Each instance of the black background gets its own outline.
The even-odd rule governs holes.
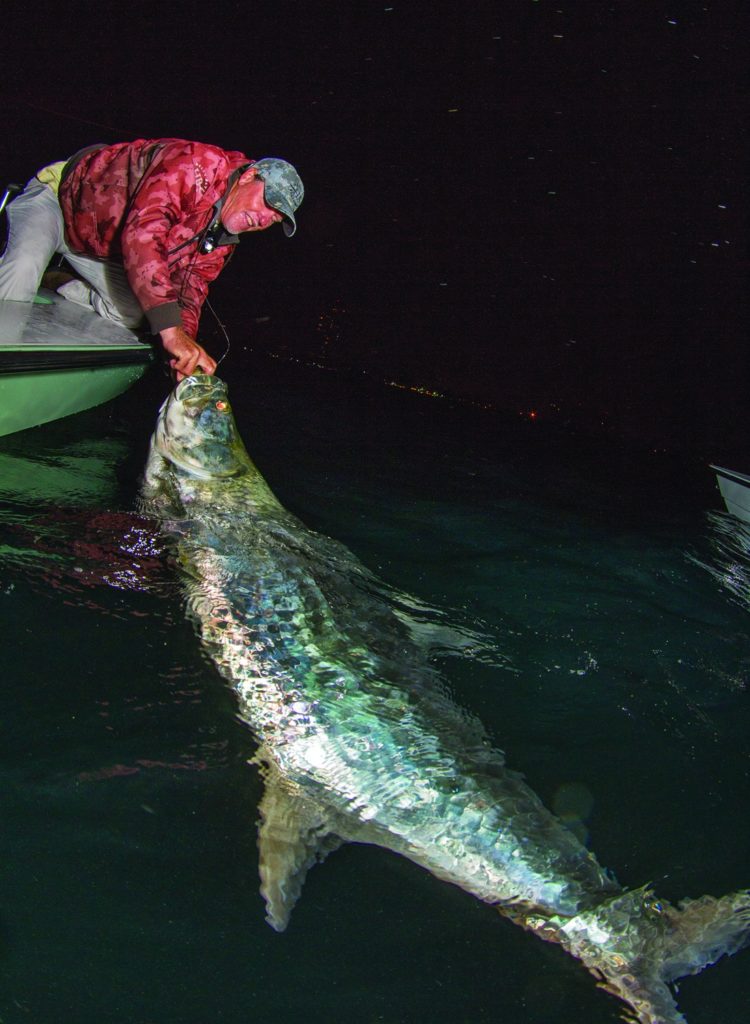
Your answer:
[[[601,430],[743,466],[747,396],[746,290],[747,238],[745,193],[747,24],[741,3],[510,0],[502,3],[264,2],[5,5],[3,13],[4,142],[1,171],[5,180],[25,180],[39,167],[92,142],[166,136],[193,138],[258,156],[279,155],[296,164],[307,187],[297,235],[291,242],[275,231],[246,239],[210,295],[233,340],[225,375],[249,372],[253,359],[269,355],[370,377],[493,405],[498,411]],[[202,324],[206,344],[218,354],[223,343],[207,313]]]

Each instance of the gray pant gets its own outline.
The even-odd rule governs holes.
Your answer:
[[[122,265],[74,253],[66,245],[62,212],[55,191],[33,177],[22,193],[5,208],[8,218],[8,238],[5,252],[0,259],[0,298],[28,302],[33,300],[45,270],[55,253],[62,254],[74,270],[91,285],[90,300],[76,301],[91,308],[102,317],[127,327],[136,327],[143,318],[143,311],[129,285]]]

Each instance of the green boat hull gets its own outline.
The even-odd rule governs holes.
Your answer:
[[[118,396],[130,387],[145,373],[148,364],[134,365],[52,371],[34,371],[0,376],[0,437],[59,419],[100,405]]]
[[[91,311],[64,300],[54,293],[41,293],[44,301],[34,303],[0,302],[0,437],[37,426],[98,406],[120,395],[142,377],[154,359],[152,346],[142,341],[135,332],[103,320]]]

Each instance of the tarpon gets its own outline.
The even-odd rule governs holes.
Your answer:
[[[646,1024],[673,1024],[686,1020],[677,1009],[669,984],[739,950],[750,934],[750,892],[667,903],[646,886],[625,890],[571,831],[546,808],[519,774],[510,771],[476,720],[452,703],[396,608],[361,563],[343,546],[310,530],[280,504],[252,462],[239,436],[223,382],[198,374],[182,381],[162,404],[152,441],[144,479],[142,506],[173,540],[185,578],[188,608],[208,653],[236,693],[239,714],[255,734],[266,789],[260,805],[259,846],[261,889],[272,928],[284,930],[308,869],[343,842],[371,843],[404,856],[493,906],[510,920],[579,958],[603,988],[626,1003],[628,1018]]]

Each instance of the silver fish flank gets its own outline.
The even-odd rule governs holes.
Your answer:
[[[490,746],[480,724],[450,701],[425,656],[374,579],[345,547],[310,530],[281,506],[250,459],[238,433],[224,383],[213,377],[199,375],[182,380],[161,407],[145,473],[141,506],[173,541],[184,576],[188,609],[208,653],[235,692],[240,716],[254,732],[265,781],[259,828],[261,889],[272,928],[284,930],[308,869],[343,842],[371,843],[402,855],[498,909],[503,916],[579,958],[603,988],[624,1002],[628,1018],[644,1024],[675,1024],[686,1021],[677,1008],[669,984],[741,949],[750,935],[750,893],[743,891],[719,898],[705,896],[673,905],[658,899],[648,886],[626,891]]]

